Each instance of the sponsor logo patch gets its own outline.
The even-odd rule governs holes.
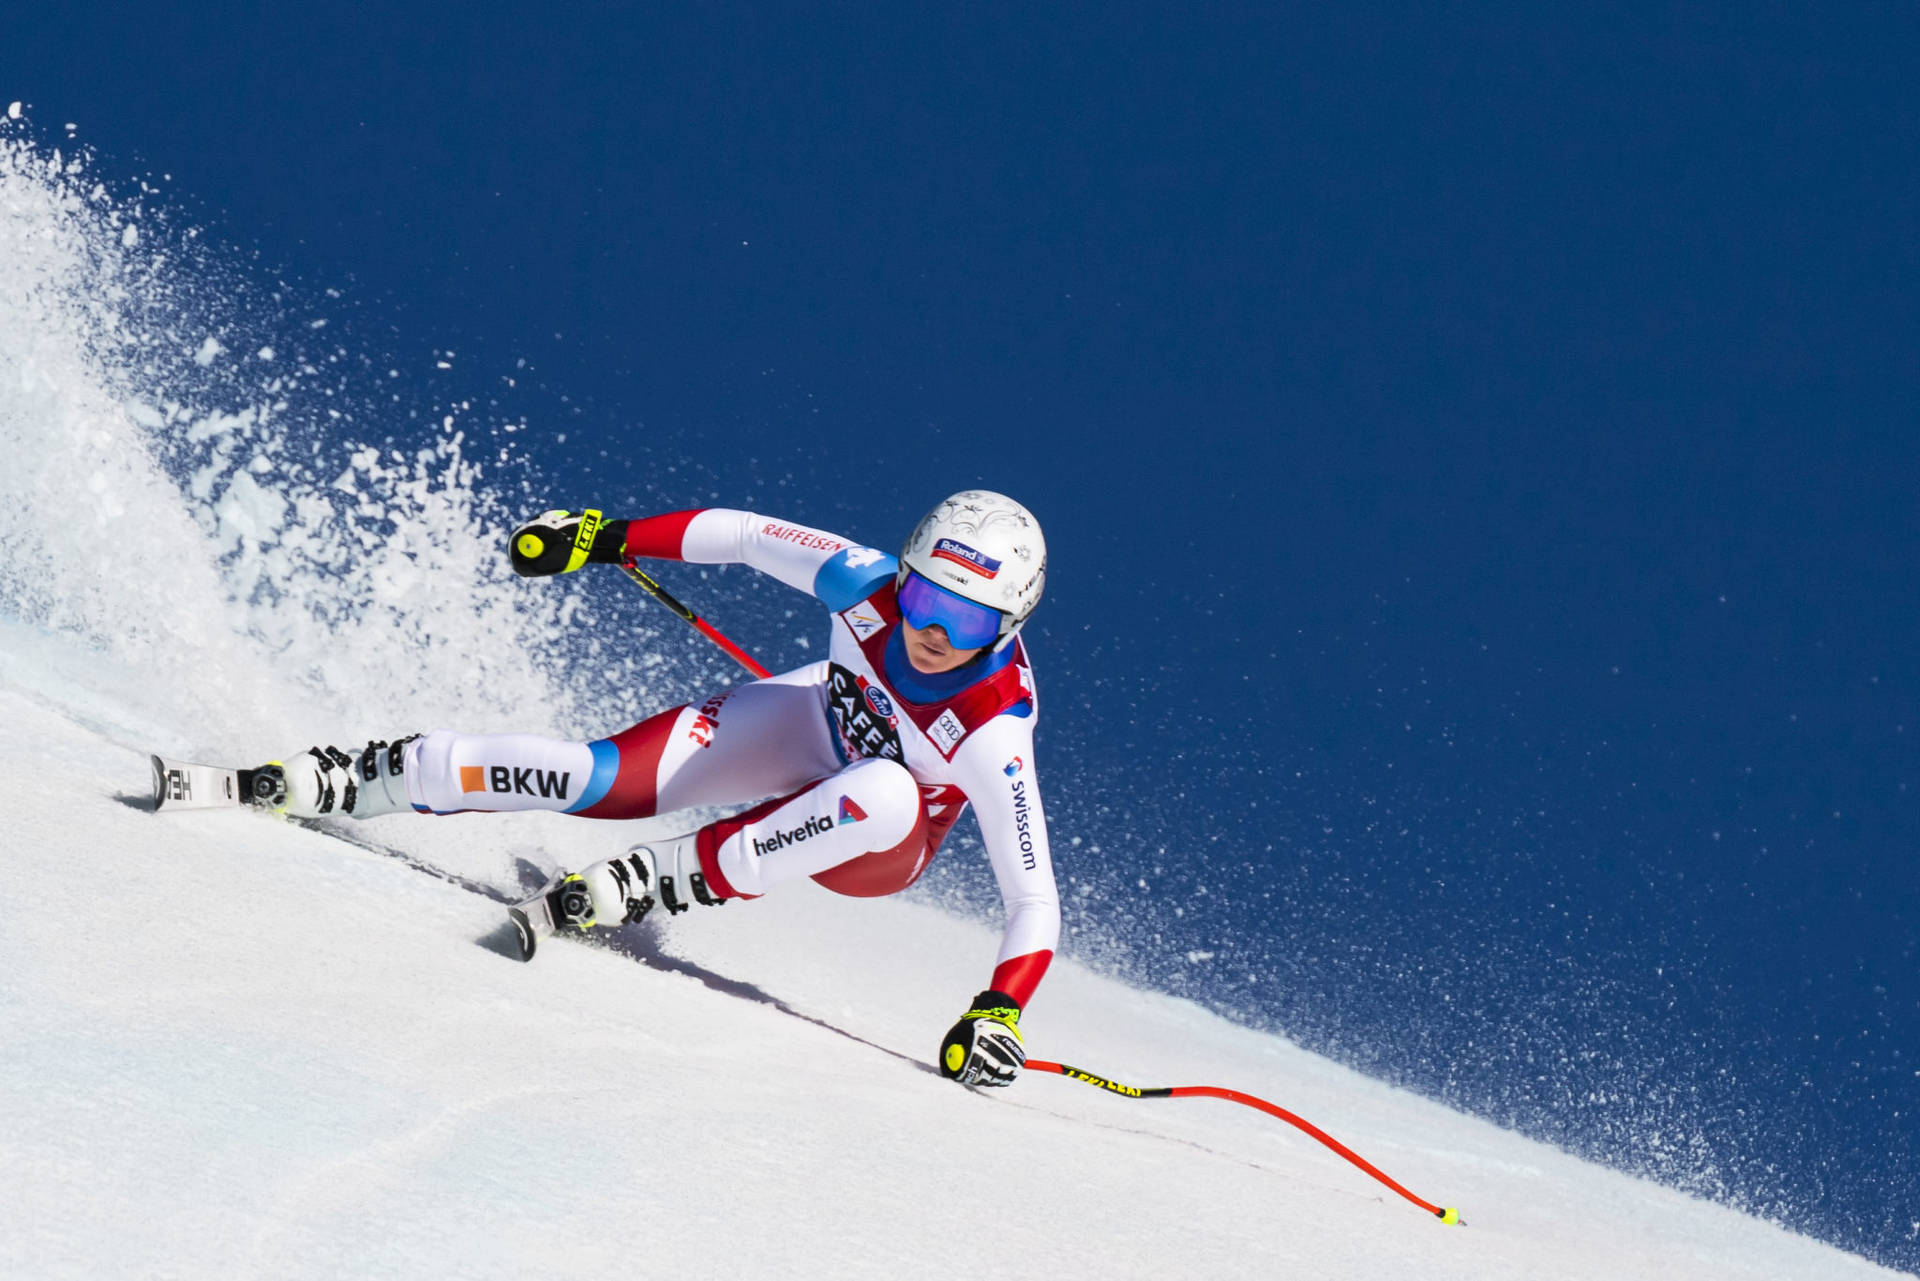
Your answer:
[[[1017,836],[1023,867],[1030,871],[1036,868],[1037,860],[1031,828],[1030,811],[1024,780],[1016,780],[1012,786]]]
[[[861,640],[868,639],[883,627],[883,621],[856,607],[848,612],[846,616],[857,637]]]
[[[842,796],[839,801],[838,822],[842,824],[859,822],[867,819],[867,814],[849,796]]]
[[[1002,770],[1009,777],[1016,775],[1025,767],[1022,757],[1014,756]]]
[[[815,531],[774,522],[767,522],[761,532],[764,536],[792,543],[802,547],[837,551],[847,546],[839,539]]]
[[[571,782],[571,772],[504,766],[460,766],[459,770],[462,793],[489,792],[500,794],[515,794],[564,800],[568,798]]]
[[[810,838],[832,830],[835,824],[832,819],[821,817],[810,817],[804,824],[792,829],[777,830],[766,840],[752,839],[753,852],[761,856],[772,853],[785,846],[798,844]]]
[[[904,758],[895,716],[880,716],[864,693],[872,684],[839,663],[829,665],[828,707],[846,759],[881,758],[899,761]]]
[[[947,560],[987,579],[995,578],[1001,567],[1001,562],[972,547],[951,538],[940,538],[930,553],[933,558]]]
[[[703,750],[711,745],[713,733],[718,728],[720,711],[729,695],[721,694],[709,698],[697,711],[688,729],[688,737]]]
[[[1069,1068],[1066,1074],[1077,1080],[1098,1086],[1107,1090],[1130,1097],[1144,1097],[1140,1088],[1108,1080],[1076,1068]]]
[[[966,731],[958,718],[950,708],[942,711],[940,715],[927,730],[928,736],[940,747],[944,754],[950,755],[964,737]]]
[[[895,715],[894,707],[885,691],[878,686],[870,683],[865,683],[863,691],[867,702],[874,712],[891,721]]]

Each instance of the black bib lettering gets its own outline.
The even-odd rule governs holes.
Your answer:
[[[827,692],[829,707],[842,747],[849,759],[881,758],[904,763],[904,755],[895,716],[883,716],[873,707],[874,700],[867,697],[864,680],[837,663],[830,664]],[[884,706],[891,706],[883,694],[878,701]]]

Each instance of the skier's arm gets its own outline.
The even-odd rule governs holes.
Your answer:
[[[1061,916],[1033,754],[1032,716],[1003,713],[970,734],[954,757],[955,780],[974,805],[981,833],[1005,906],[1006,922],[989,989],[1010,996],[1018,1006],[1025,1007],[1047,970],[1059,937]]]
[[[895,573],[893,556],[858,545],[827,532],[736,509],[712,508],[682,511],[625,522],[624,549],[627,556],[677,560],[705,564],[743,563],[799,590],[814,594],[836,611],[864,599]]]

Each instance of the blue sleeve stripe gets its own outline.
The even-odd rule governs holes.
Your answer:
[[[849,608],[870,596],[897,574],[896,557],[867,548],[845,548],[827,559],[816,572],[812,592],[834,612]]]
[[[603,799],[610,789],[618,773],[619,765],[619,750],[610,740],[602,739],[588,744],[594,760],[592,773],[578,800],[567,808],[566,812],[573,813],[589,808]]]

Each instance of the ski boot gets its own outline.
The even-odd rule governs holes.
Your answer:
[[[238,771],[242,790],[247,802],[289,817],[310,819],[339,814],[359,818],[411,809],[404,779],[404,749],[417,735],[410,735],[389,743],[383,740],[370,741],[355,756],[336,746],[315,746],[304,752],[249,770]]]
[[[622,857],[593,864],[580,873],[559,872],[538,894],[509,908],[509,917],[517,933],[522,960],[531,960],[540,941],[566,927],[583,931],[599,926],[611,927],[640,922],[658,903],[672,915],[689,910],[688,894],[701,905],[718,906],[726,900],[712,893],[700,870],[692,835],[669,841],[634,846]]]

